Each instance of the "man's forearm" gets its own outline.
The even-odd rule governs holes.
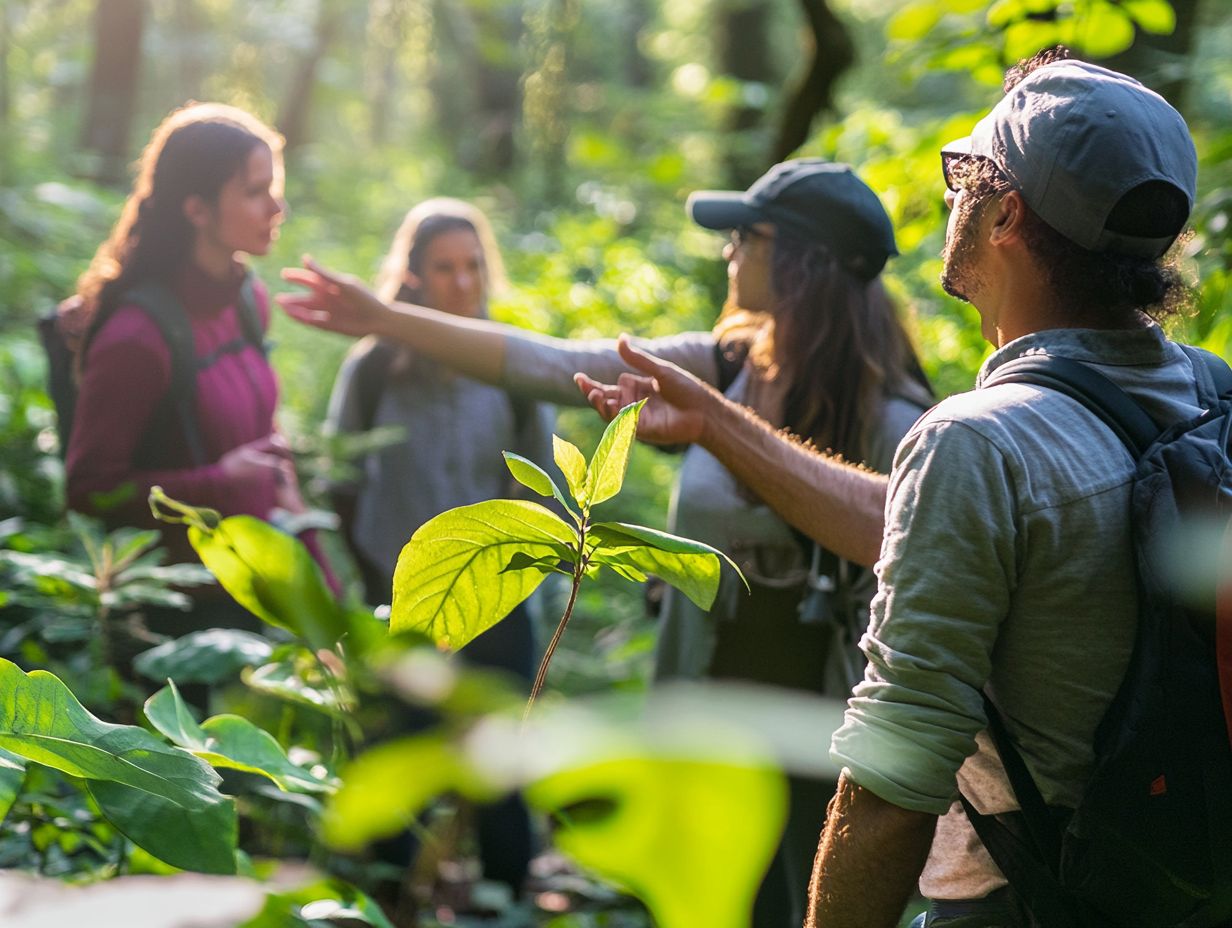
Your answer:
[[[829,809],[809,887],[809,909],[804,928],[893,928],[898,924],[925,863],[933,838],[937,816],[907,810],[889,803],[854,783],[844,771]]]
[[[777,431],[746,408],[716,395],[705,413],[700,444],[789,523],[833,553],[861,565],[871,566],[879,556],[884,520],[887,478],[822,454]]]

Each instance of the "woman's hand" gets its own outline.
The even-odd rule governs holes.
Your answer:
[[[643,399],[648,400],[639,417],[637,437],[643,441],[654,444],[682,444],[698,442],[702,437],[709,405],[720,398],[716,391],[676,365],[660,360],[633,347],[625,334],[618,341],[620,355],[638,374],[622,373],[615,385],[603,384],[582,373],[575,374],[575,382],[592,407],[606,420],[610,421],[622,407]]]
[[[275,297],[276,301],[288,315],[299,321],[325,330],[353,336],[361,336],[380,332],[383,322],[396,313],[381,301],[357,277],[328,271],[305,255],[303,268],[284,268],[281,275],[284,280],[307,288],[308,292],[280,294]]]
[[[239,485],[264,482],[272,479],[276,486],[282,487],[289,469],[293,480],[294,474],[288,445],[281,435],[272,434],[236,447],[224,454],[218,463],[225,477]]]

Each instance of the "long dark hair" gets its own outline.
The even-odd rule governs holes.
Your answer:
[[[910,340],[879,277],[867,282],[850,272],[827,247],[800,240],[779,230],[774,240],[771,268],[776,309],[767,314],[732,313],[717,329],[720,339],[751,339],[751,361],[761,377],[786,380],[782,422],[791,431],[821,448],[858,463],[864,457],[861,439],[870,422],[879,421],[885,396],[898,395],[926,404],[933,394]]]
[[[237,108],[216,103],[191,104],[174,111],[157,127],[142,154],[134,187],[108,239],[99,247],[88,269],[78,281],[79,304],[70,328],[84,341],[78,355],[80,363],[93,336],[117,309],[122,295],[143,280],[171,280],[191,257],[195,229],[182,210],[186,199],[195,195],[210,203],[215,202],[223,185],[240,171],[256,145],[266,145],[274,156],[276,172],[280,170],[281,137],[251,115]]]

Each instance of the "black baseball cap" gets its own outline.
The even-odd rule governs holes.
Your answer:
[[[764,222],[774,224],[783,233],[828,247],[851,273],[864,280],[872,280],[881,272],[888,258],[898,254],[891,222],[877,195],[845,164],[815,158],[790,160],[775,165],[746,191],[697,191],[690,195],[685,206],[690,217],[702,227],[720,231]]]

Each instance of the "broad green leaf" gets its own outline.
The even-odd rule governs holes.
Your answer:
[[[461,758],[459,751],[439,735],[429,734],[382,744],[361,755],[342,771],[342,786],[328,801],[323,819],[324,838],[331,846],[344,851],[355,851],[375,840],[394,835],[407,827],[432,799],[444,792],[454,791],[479,799],[489,793]]]
[[[122,528],[115,531],[108,540],[113,548],[113,563],[120,564],[130,562],[157,544],[160,539],[160,532],[156,530],[140,530],[129,528]]]
[[[644,527],[622,523],[597,523],[589,529],[588,538],[598,545],[591,555],[591,562],[609,566],[618,565],[657,575],[681,591],[701,609],[710,609],[718,589],[722,560],[739,573],[737,566],[724,554],[706,544]]]
[[[503,455],[510,472],[518,482],[542,496],[555,498],[567,511],[571,511],[569,504],[549,474],[533,462],[522,456],[506,451]]]
[[[1145,32],[1164,35],[1174,33],[1176,26],[1176,15],[1172,4],[1165,0],[1122,0],[1122,7],[1132,20]]]
[[[236,715],[225,714],[212,717],[201,724],[201,729],[207,737],[205,749],[193,752],[216,767],[225,767],[266,776],[284,791],[301,792],[330,792],[335,785],[314,775],[291,761],[285,751],[274,737],[246,719]]]
[[[273,644],[267,639],[254,633],[238,629],[215,628],[193,632],[180,638],[166,642],[140,654],[134,659],[133,666],[144,677],[154,680],[174,679],[184,683],[205,683],[214,684],[237,678],[242,668],[259,666],[269,660],[273,652]]]
[[[986,15],[987,24],[991,27],[996,28],[1004,27],[1026,14],[1026,7],[1023,0],[998,0],[990,6]]]
[[[898,41],[915,41],[925,38],[940,20],[944,12],[935,0],[918,0],[903,7],[891,17],[886,27],[887,38]]]
[[[319,674],[309,661],[274,661],[257,668],[243,672],[241,678],[250,688],[279,699],[310,707],[336,718],[343,718],[354,707],[342,701],[339,695]]]
[[[143,707],[146,718],[154,728],[174,743],[190,750],[197,751],[206,749],[206,735],[179,693],[174,681],[168,679],[168,684],[147,699]]]
[[[559,496],[559,491],[555,486],[550,476],[537,465],[525,457],[505,450],[503,456],[508,468],[515,479],[524,486],[545,497]]]
[[[638,583],[644,583],[648,579],[646,574],[635,567],[616,562],[612,562],[604,565],[621,577],[631,582]]]
[[[0,661],[0,747],[33,761],[81,778],[117,782],[160,796],[190,811],[208,811],[224,800],[217,788],[219,777],[209,766],[187,753],[171,747],[140,727],[104,723],[88,712],[57,677],[44,671],[24,672],[9,660]]]
[[[608,425],[588,466],[586,482],[586,506],[591,507],[615,496],[622,487],[632,445],[636,435],[637,419],[646,400],[641,400],[622,409]]]
[[[106,817],[124,835],[162,861],[177,867],[206,873],[231,874],[236,872],[235,852],[238,834],[237,812],[234,800],[220,796],[220,800],[203,808],[187,808],[158,795],[117,782],[91,781],[86,785]]]
[[[586,505],[585,493],[586,479],[586,460],[581,451],[575,445],[553,434],[553,449],[555,463],[565,477],[571,494],[580,505]]]
[[[314,648],[333,647],[346,630],[345,614],[325,584],[319,568],[306,547],[295,538],[254,517],[242,515],[225,518],[212,532],[195,525],[189,527],[189,539],[204,563],[233,598],[264,621],[292,632],[305,640]]]
[[[26,764],[23,758],[6,750],[0,749],[0,824],[2,824],[12,806],[20,794],[26,775]]]
[[[583,866],[633,892],[649,907],[655,924],[667,928],[748,928],[754,897],[779,840],[786,812],[785,777],[769,764],[735,764],[657,757],[632,757],[561,770],[531,785],[524,793],[529,803],[556,820],[555,845]]]
[[[450,510],[420,526],[401,553],[395,571],[390,621],[391,631],[423,631],[439,645],[460,648],[506,616],[540,584],[544,576],[537,571],[500,572],[519,552],[534,558],[553,556],[561,560],[572,560],[571,544],[576,534],[564,521],[539,504],[524,501],[494,500]]]
[[[284,750],[272,736],[249,721],[236,715],[218,715],[198,724],[173,683],[169,681],[169,685],[153,695],[145,704],[145,715],[153,726],[177,745],[190,751],[216,768],[228,768],[266,776],[284,791],[324,792],[331,790],[331,785],[291,762]]]
[[[1073,39],[1087,54],[1096,58],[1108,57],[1128,49],[1134,42],[1134,24],[1123,8],[1104,3],[1090,6],[1088,15],[1075,18],[1075,33]]]
[[[1057,44],[1061,36],[1061,30],[1057,23],[1032,20],[1025,20],[1013,23],[1006,28],[1004,36],[1006,59],[1016,60],[1030,57],[1043,48]]]

